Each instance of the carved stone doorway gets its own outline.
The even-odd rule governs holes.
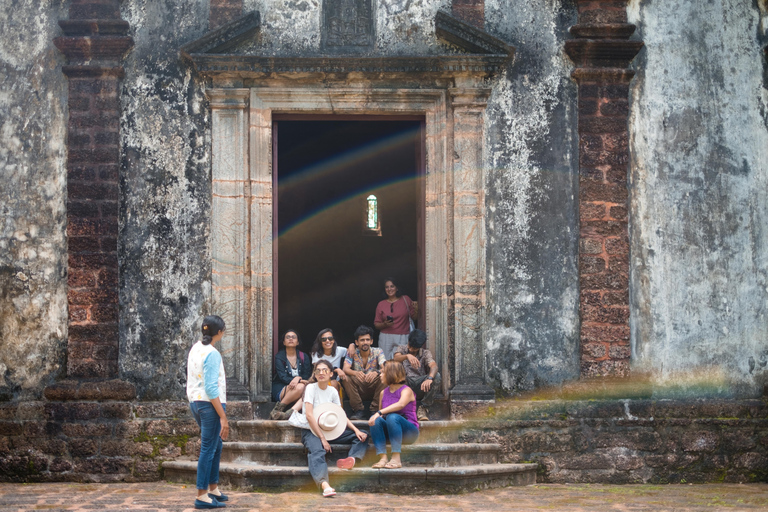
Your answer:
[[[220,346],[226,354],[227,374],[248,389],[252,401],[269,402],[273,360],[275,275],[273,139],[273,123],[283,115],[320,116],[413,116],[423,119],[424,183],[420,199],[424,204],[424,284],[419,287],[421,322],[443,376],[443,394],[454,400],[493,400],[494,392],[485,382],[485,220],[484,113],[490,93],[486,79],[510,63],[515,49],[494,37],[439,10],[435,17],[435,36],[454,46],[436,54],[412,55],[379,55],[367,53],[357,56],[322,53],[305,56],[278,56],[262,53],[253,46],[261,26],[259,12],[250,13],[182,47],[181,53],[207,81],[207,94],[211,111],[212,174],[211,246],[211,309],[221,313],[231,326]]]
[[[423,185],[422,120],[385,116],[374,119],[357,116],[308,117],[276,116],[273,122],[274,189],[276,193],[273,242],[275,246],[275,317],[273,352],[279,350],[279,337],[286,328],[296,329],[302,337],[301,349],[309,354],[314,336],[322,328],[332,328],[341,347],[353,342],[353,331],[360,324],[373,326],[374,308],[383,295],[383,278],[393,276],[400,288],[414,300],[421,300],[420,278],[423,274]]]

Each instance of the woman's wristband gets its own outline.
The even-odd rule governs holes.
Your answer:
[[[384,416],[384,412],[383,414],[382,410],[378,410],[377,413],[382,417]]]

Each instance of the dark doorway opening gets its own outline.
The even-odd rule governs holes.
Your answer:
[[[296,329],[302,338],[301,350],[308,352],[317,333],[324,328],[332,328],[340,345],[345,346],[353,341],[353,332],[361,323],[372,327],[376,304],[384,298],[383,283],[386,277],[395,277],[402,291],[414,300],[423,297],[423,224],[424,210],[423,175],[424,163],[422,119],[333,120],[307,117],[296,118],[287,117],[274,120],[274,174],[276,194],[275,245],[275,350],[279,350],[279,338],[287,328]],[[375,197],[379,230],[371,229],[367,215],[371,196]]]

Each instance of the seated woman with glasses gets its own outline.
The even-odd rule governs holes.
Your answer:
[[[302,429],[302,443],[307,448],[309,472],[325,497],[335,496],[336,492],[329,484],[327,463],[325,457],[327,452],[332,452],[329,440],[337,444],[351,444],[347,457],[337,461],[337,467],[348,470],[354,467],[355,459],[362,460],[367,449],[367,433],[359,430],[346,416],[342,408],[338,393],[329,383],[333,370],[331,363],[325,360],[320,360],[315,365],[313,372],[317,382],[306,385],[302,411],[293,414],[288,420],[291,425]]]
[[[269,415],[271,420],[286,420],[294,410],[291,409],[285,412],[288,407],[302,397],[306,385],[312,374],[312,368],[309,356],[299,350],[300,338],[295,330],[289,329],[284,334],[282,340],[284,347],[275,357],[275,369],[272,386],[272,399],[277,403]]]
[[[341,368],[344,360],[347,354],[347,349],[343,347],[338,346],[332,329],[327,328],[320,331],[315,340],[311,350],[312,363],[314,364],[323,359],[329,361],[333,367],[333,371],[329,385],[335,389],[341,397],[341,388],[340,381],[347,379],[346,375]]]

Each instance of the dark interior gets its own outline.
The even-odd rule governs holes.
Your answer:
[[[277,187],[277,320],[276,339],[288,328],[297,329],[302,340],[301,349],[308,353],[319,330],[332,327],[339,344],[345,346],[353,341],[353,332],[359,324],[372,326],[377,303],[384,298],[383,284],[386,277],[394,277],[403,293],[418,301],[418,239],[420,217],[421,121],[275,120]],[[381,236],[374,236],[364,230],[366,199],[372,193],[378,201]]]

